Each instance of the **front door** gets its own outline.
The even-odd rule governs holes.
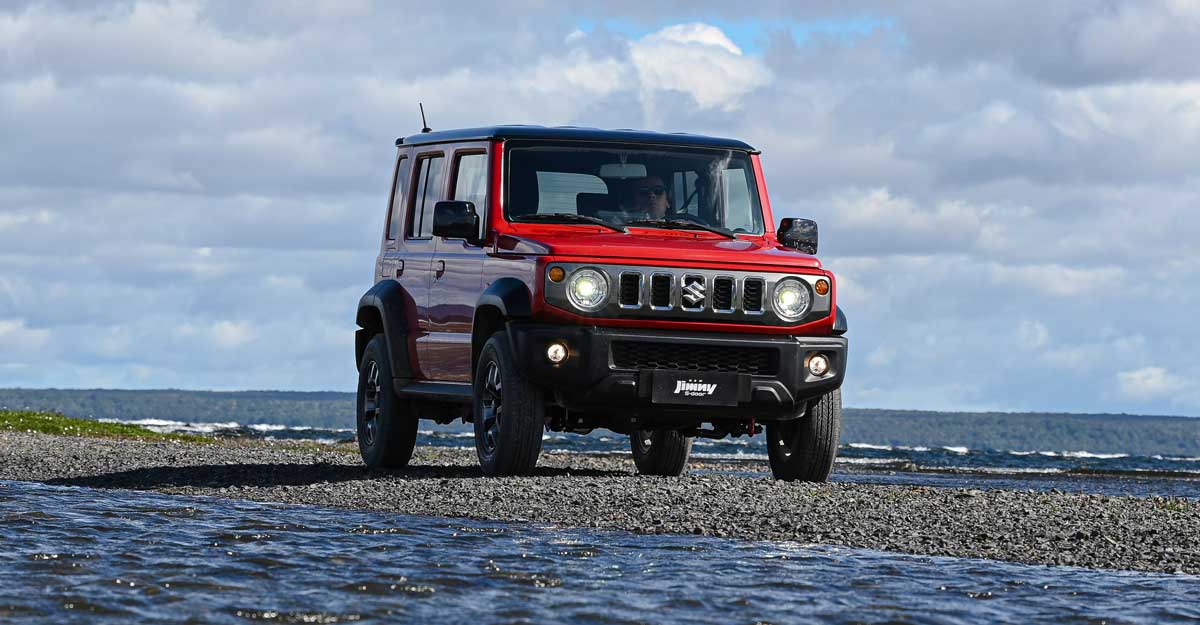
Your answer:
[[[481,292],[484,248],[464,240],[436,237],[430,272],[429,332],[423,358],[426,375],[433,380],[471,382],[472,330],[474,310]],[[449,199],[473,202],[480,217],[481,233],[486,222],[488,159],[485,146],[467,145],[454,152]]]

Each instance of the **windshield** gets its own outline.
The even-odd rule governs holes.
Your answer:
[[[737,233],[763,234],[763,222],[754,173],[748,153],[738,151],[600,146],[545,146],[511,147],[508,159],[508,195],[504,213],[508,221],[583,223],[596,219],[622,230],[624,226],[722,231]]]

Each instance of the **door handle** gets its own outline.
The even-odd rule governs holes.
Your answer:
[[[436,271],[439,277],[445,272],[446,268],[446,264],[444,260],[438,260],[436,266]]]

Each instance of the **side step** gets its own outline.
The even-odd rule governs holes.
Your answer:
[[[427,401],[468,404],[472,403],[473,387],[470,383],[452,382],[441,382],[398,379],[394,381],[394,390],[397,396]]]

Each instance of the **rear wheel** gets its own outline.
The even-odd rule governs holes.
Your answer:
[[[827,394],[810,404],[807,415],[798,419],[767,424],[766,432],[769,462],[774,477],[781,480],[792,481],[823,482],[828,480],[836,455],[840,432],[841,406],[840,388]]]
[[[645,475],[668,476],[680,476],[686,468],[693,439],[673,430],[636,430],[630,436],[632,456],[639,473]]]
[[[366,346],[359,369],[359,379],[357,397],[357,437],[361,456],[368,466],[380,468],[397,468],[406,466],[411,459],[417,434],[419,419],[411,404],[397,397],[392,386],[392,375],[386,339],[383,335],[375,335]]]
[[[507,335],[502,331],[489,338],[481,351],[474,375],[473,419],[477,454],[484,473],[488,475],[524,475],[532,472],[540,455],[545,418],[544,398],[540,389],[528,381],[517,371]]]

